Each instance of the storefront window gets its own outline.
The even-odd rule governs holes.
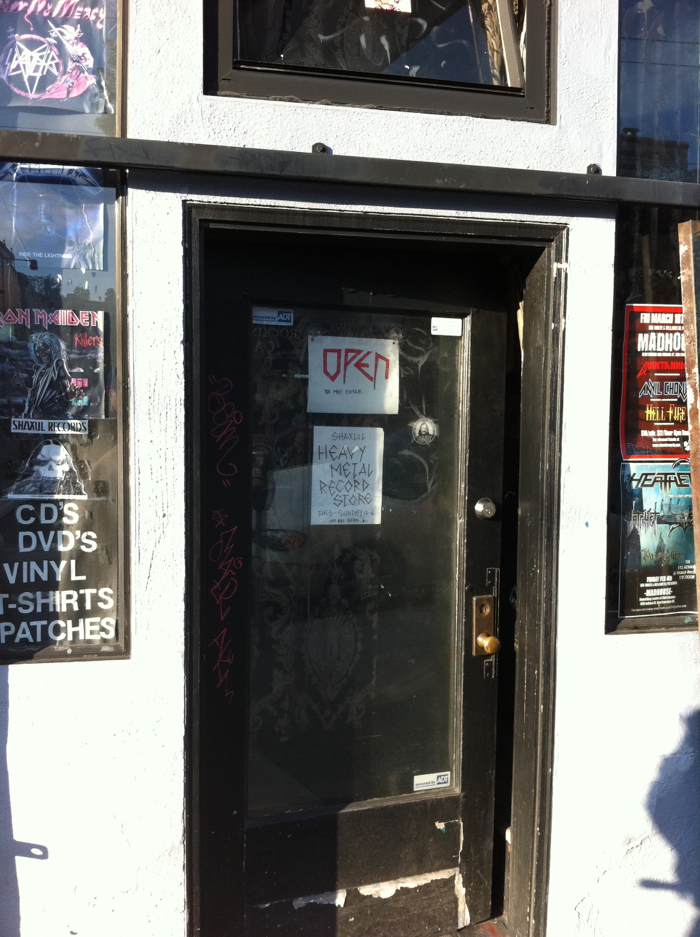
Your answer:
[[[666,208],[626,207],[618,211],[610,457],[608,573],[608,630],[654,630],[695,627],[697,609],[688,436],[688,421],[677,224],[696,215],[692,211]]]
[[[620,91],[618,171],[621,175],[694,182],[700,182],[700,6],[691,0],[620,0]]]
[[[63,132],[75,134],[116,135],[118,0],[30,0],[20,3],[9,0],[0,0],[0,26],[5,39],[1,54],[0,89],[0,128],[32,131]]]
[[[123,600],[122,447],[114,187],[107,186],[100,170],[0,163],[0,452],[0,661],[90,656],[114,657],[126,652]]]

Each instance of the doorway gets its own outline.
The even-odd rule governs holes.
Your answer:
[[[526,611],[551,602],[552,581],[523,577],[523,550],[553,564],[552,536],[536,526],[556,498],[556,458],[539,488],[532,473],[556,427],[560,352],[548,339],[561,315],[552,257],[564,249],[560,230],[476,225],[416,232],[417,219],[361,219],[351,226],[346,217],[203,208],[192,208],[190,423],[190,689],[189,856],[196,934],[265,936],[275,933],[360,937],[450,933],[498,914],[516,928],[518,893],[547,863],[543,847],[526,871],[515,869],[508,842],[528,821],[510,814],[518,797],[514,705],[524,673],[515,646],[550,639],[554,622],[535,621]],[[539,759],[548,757],[541,717],[529,725]],[[546,785],[539,784],[542,808],[548,805]],[[539,395],[545,410],[531,411]]]

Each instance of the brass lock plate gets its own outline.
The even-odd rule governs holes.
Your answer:
[[[477,644],[477,639],[480,634],[486,633],[490,635],[494,635],[495,619],[495,597],[492,595],[484,595],[480,596],[473,596],[473,605],[472,650],[472,656],[482,656],[486,657],[490,656],[488,652]]]

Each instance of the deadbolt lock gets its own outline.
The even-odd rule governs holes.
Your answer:
[[[488,520],[492,518],[496,515],[497,509],[495,503],[489,498],[485,497],[480,499],[475,503],[474,508],[475,514],[481,519]]]
[[[472,656],[490,656],[498,652],[501,645],[500,640],[494,635],[495,625],[495,606],[496,598],[492,595],[473,596],[473,618],[472,641]]]

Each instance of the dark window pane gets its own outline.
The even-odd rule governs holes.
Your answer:
[[[432,336],[430,316],[295,310],[293,327],[254,326],[255,419],[253,433],[253,568],[256,574],[250,689],[249,810],[252,815],[414,793],[421,778],[439,772],[445,786],[456,783],[455,738],[457,689],[455,679],[458,602],[454,571],[460,554],[463,446],[460,406],[465,339]],[[370,413],[347,404],[372,385],[360,370],[355,381],[316,396],[308,374],[319,370],[311,358],[313,341],[331,349],[343,341],[356,349],[394,346],[401,377],[401,398],[381,412]],[[354,361],[361,352],[327,350],[322,360],[331,372]],[[357,363],[371,375],[377,360],[367,352]]]
[[[700,135],[700,6],[690,0],[646,0],[645,4],[632,0],[622,0],[620,26],[620,139],[618,172],[623,175],[696,182],[700,180],[698,155]]]
[[[327,70],[422,81],[452,82],[515,87],[522,87],[525,34],[525,0],[378,0],[238,0],[238,58],[240,62],[309,70]]]

